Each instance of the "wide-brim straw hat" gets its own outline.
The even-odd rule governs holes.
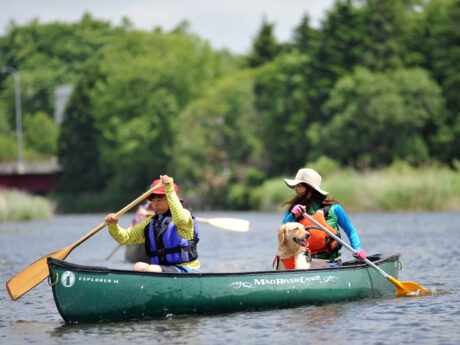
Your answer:
[[[300,169],[293,180],[289,179],[284,179],[285,183],[291,188],[293,188],[297,185],[301,183],[305,183],[306,184],[317,191],[323,195],[327,195],[329,193],[320,188],[322,178],[315,170],[308,168]]]

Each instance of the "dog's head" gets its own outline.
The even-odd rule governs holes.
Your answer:
[[[278,238],[280,246],[286,245],[289,246],[294,243],[302,247],[308,247],[308,242],[306,241],[310,238],[310,234],[303,225],[297,222],[289,222],[282,225],[279,230],[278,234]]]

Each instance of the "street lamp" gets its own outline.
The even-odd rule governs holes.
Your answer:
[[[8,66],[1,66],[1,72],[6,73],[10,73],[13,75],[15,82],[15,95],[16,117],[17,139],[17,146],[18,150],[17,167],[18,172],[21,172],[23,170],[22,153],[22,121],[21,106],[20,85],[19,74],[15,68]]]

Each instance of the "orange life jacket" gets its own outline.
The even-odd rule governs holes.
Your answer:
[[[295,258],[294,256],[287,259],[282,259],[277,256],[276,258],[275,256],[274,264],[274,266],[276,261],[276,268],[278,268],[279,263],[280,262],[276,260],[280,260],[282,261],[284,265],[287,270],[293,270],[295,267]]]
[[[273,267],[277,270],[279,266],[279,261],[281,260],[285,266],[286,270],[291,270],[295,269],[295,256],[285,259],[281,259],[277,254],[274,259],[273,263]],[[308,248],[304,248],[304,252],[305,258],[309,263],[311,260],[311,254]]]
[[[319,253],[328,253],[331,258],[332,256],[332,252],[339,250],[341,246],[340,247],[339,243],[330,236],[323,230],[307,218],[303,217],[299,222],[304,225],[306,230],[310,232],[311,236],[308,241],[309,245],[308,248],[313,256]],[[330,231],[335,235],[338,236],[340,235],[338,231],[328,224],[325,218],[323,209],[318,209],[314,214],[310,216]]]

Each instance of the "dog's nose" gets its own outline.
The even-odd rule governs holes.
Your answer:
[[[311,235],[310,232],[306,231],[306,238],[307,240],[310,239]]]

